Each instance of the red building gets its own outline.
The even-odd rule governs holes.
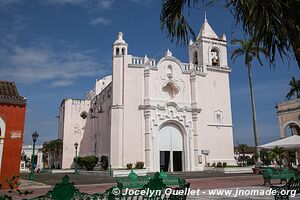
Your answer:
[[[20,162],[22,145],[23,141],[24,128],[26,105],[26,99],[20,96],[17,90],[16,86],[14,82],[4,81],[0,81],[0,180],[3,185],[2,189],[7,188],[6,179],[11,179],[14,175],[19,176],[20,168]]]

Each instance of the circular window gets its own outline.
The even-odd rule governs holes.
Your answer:
[[[88,115],[88,113],[84,111],[85,112],[83,112],[80,114],[81,118],[86,119]]]

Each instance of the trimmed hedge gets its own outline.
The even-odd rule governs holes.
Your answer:
[[[93,170],[93,169],[97,164],[98,162],[98,158],[95,156],[87,156],[83,157],[77,157],[77,161],[78,165],[82,166],[80,167],[85,167],[88,171]],[[75,161],[76,157],[75,159],[74,157],[74,163]]]

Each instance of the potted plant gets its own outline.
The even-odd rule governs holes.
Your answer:
[[[260,171],[258,164],[258,155],[256,152],[252,157],[253,161],[254,159],[255,165],[253,169],[252,167],[253,174],[258,175]]]

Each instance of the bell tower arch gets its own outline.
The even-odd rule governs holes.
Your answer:
[[[199,66],[204,68],[204,71],[206,71],[206,67],[226,68],[228,67],[227,60],[226,36],[223,34],[219,37],[214,31],[210,25],[209,25],[208,21],[205,16],[204,22],[197,37],[195,42],[191,41],[189,43],[189,59],[190,65],[195,67]]]

